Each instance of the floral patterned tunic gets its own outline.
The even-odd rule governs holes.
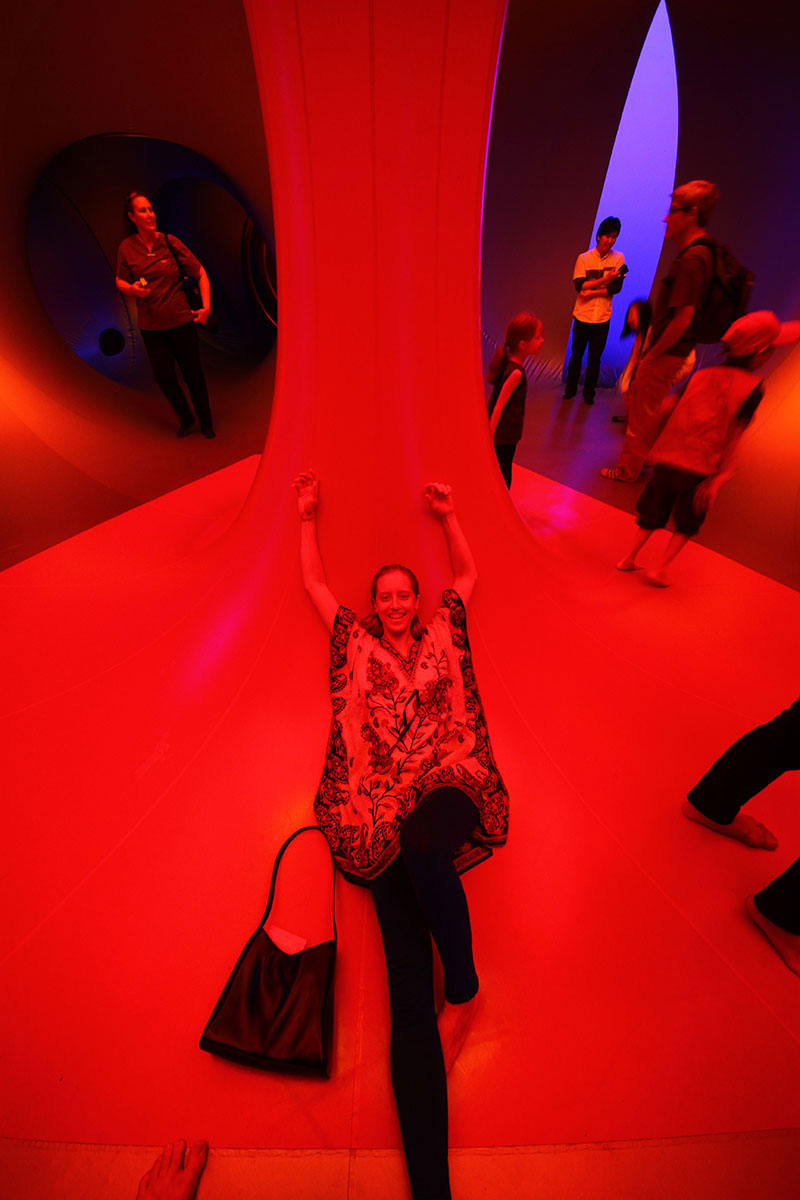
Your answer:
[[[495,763],[472,665],[464,605],[455,590],[445,590],[442,605],[405,660],[385,639],[376,639],[362,628],[351,610],[339,607],[331,636],[329,680],[333,713],[325,767],[315,802],[315,815],[341,869],[358,882],[370,881],[399,854],[399,826],[424,795],[440,785],[461,788],[477,806],[480,817],[471,841],[496,846],[507,840],[508,795]]]

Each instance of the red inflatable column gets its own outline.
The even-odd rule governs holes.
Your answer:
[[[325,0],[253,0],[246,4],[264,116],[274,201],[280,301],[278,372],[272,424],[260,482],[252,498],[259,513],[283,492],[296,469],[311,464],[323,480],[323,523],[350,534],[337,542],[334,569],[362,583],[374,559],[404,556],[417,562],[430,538],[420,506],[420,489],[426,478],[446,478],[455,485],[462,514],[494,504],[511,520],[489,443],[480,370],[479,315],[479,262],[485,158],[505,0],[412,0],[412,4],[350,0],[332,5]]]

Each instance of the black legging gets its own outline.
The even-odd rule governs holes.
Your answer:
[[[385,949],[391,1014],[390,1061],[393,1088],[412,1192],[413,1200],[451,1200],[447,1155],[448,1133],[446,1078],[435,1012],[431,934],[442,961],[446,999],[452,1003],[466,1002],[476,994],[479,984],[473,961],[469,914],[464,890],[452,862],[453,852],[470,837],[477,821],[477,808],[463,792],[454,788],[440,788],[428,793],[403,823],[400,833],[401,853],[370,885]]]
[[[166,330],[140,330],[156,382],[178,416],[182,425],[192,425],[193,416],[176,373],[176,364],[180,369],[189,391],[194,409],[201,428],[204,432],[213,428],[207,388],[200,359],[196,325],[191,322]]]
[[[786,771],[800,769],[800,697],[791,706],[768,722],[751,730],[736,741],[716,762],[688,794],[689,802],[707,817],[720,824],[730,824],[745,803]],[[793,934],[800,934],[800,858],[754,897],[755,905],[768,920]]]
[[[495,444],[495,450],[498,463],[505,482],[508,489],[510,490],[512,481],[512,466],[518,442],[510,444]]]

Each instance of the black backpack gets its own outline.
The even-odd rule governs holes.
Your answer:
[[[718,244],[710,238],[704,237],[691,242],[689,247],[704,246],[709,250],[711,258],[711,275],[704,299],[694,314],[691,330],[698,344],[712,344],[718,342],[731,324],[745,313],[755,274],[739,263],[728,246]]]

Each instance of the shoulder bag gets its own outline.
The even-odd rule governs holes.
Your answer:
[[[333,938],[290,955],[276,946],[264,930],[273,903],[279,865],[288,845],[302,833],[313,831],[323,836],[317,826],[308,826],[294,832],[281,847],[275,861],[266,910],[259,925],[244,948],[201,1036],[200,1048],[229,1060],[262,1069],[329,1077],[333,1026],[333,996],[337,937],[335,921],[335,869],[331,855],[332,880],[331,891]]]

